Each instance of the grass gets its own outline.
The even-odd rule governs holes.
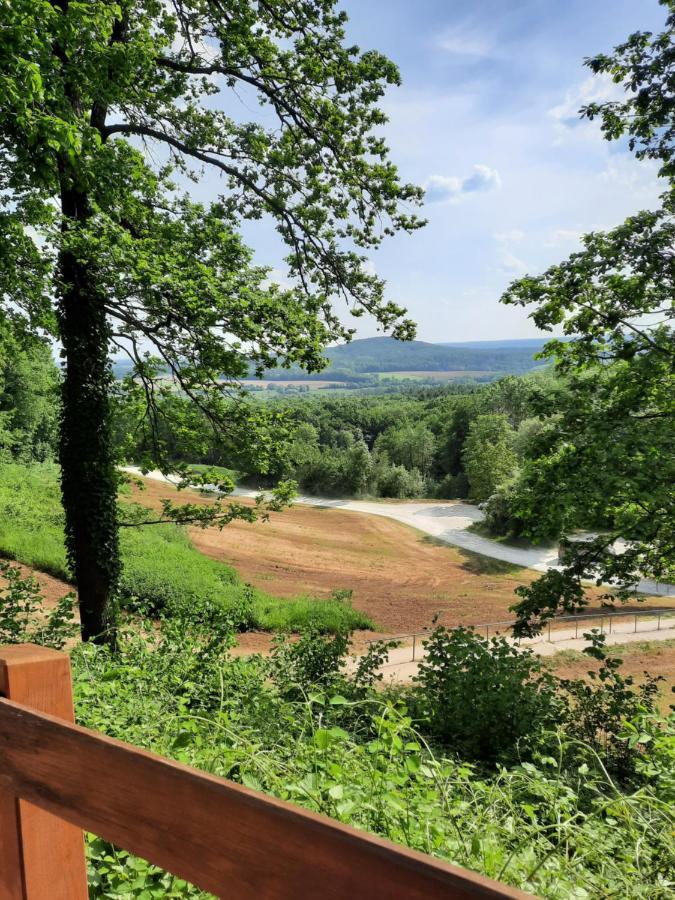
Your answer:
[[[366,614],[337,599],[317,599],[309,597],[302,597],[281,602],[275,598],[265,599],[260,595],[254,604],[254,611],[260,627],[264,630],[275,632],[285,632],[311,629],[326,633],[338,633],[352,628],[373,629],[373,622]]]
[[[201,603],[220,605],[232,613],[233,620],[238,626],[278,631],[295,631],[311,626],[322,632],[333,632],[350,628],[373,628],[373,621],[346,602],[302,597],[290,600],[279,599],[246,585],[231,566],[205,556],[195,549],[184,529],[169,524],[121,529],[121,550],[123,566],[120,584],[122,604],[134,606],[137,601],[145,601],[155,610],[169,610]],[[67,581],[72,581],[65,551],[57,467],[53,465],[22,466],[17,464],[0,464],[0,554]]]
[[[233,469],[217,465],[199,464],[192,464],[188,466],[189,470],[199,474],[203,473],[207,471],[214,472],[219,476],[225,478],[231,478],[236,483],[241,476],[241,473]]]
[[[608,650],[611,655],[623,658],[637,655],[651,657],[660,657],[667,651],[675,649],[675,639],[652,641],[640,641],[623,644],[612,644],[608,646]],[[560,651],[545,659],[545,664],[548,668],[555,669],[579,662],[591,662],[591,658],[582,652],[570,649]]]

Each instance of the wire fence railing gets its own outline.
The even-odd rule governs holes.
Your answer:
[[[554,643],[558,640],[578,639],[580,635],[580,624],[585,622],[587,626],[592,622],[599,622],[599,630],[601,634],[630,634],[642,631],[649,632],[675,629],[675,607],[670,608],[653,608],[635,611],[623,611],[581,614],[555,617],[547,622],[538,637],[518,639],[518,643],[526,646],[544,641]],[[452,626],[449,631],[465,628],[471,629],[487,639],[505,634],[513,628],[515,620]],[[415,662],[420,656],[426,638],[431,635],[433,628],[429,628],[422,631],[393,635],[385,640],[398,643],[412,640],[410,661]],[[640,629],[637,621],[645,619],[649,620],[650,627]],[[367,640],[367,644],[379,643],[382,639]],[[628,627],[621,627],[620,618]],[[629,627],[633,619],[633,629]],[[572,635],[572,623],[575,627]],[[397,662],[406,662],[397,658]]]

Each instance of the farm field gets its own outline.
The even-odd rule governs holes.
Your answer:
[[[382,378],[393,378],[397,379],[412,378],[440,381],[453,380],[463,378],[469,378],[495,376],[501,373],[489,370],[464,370],[442,371],[402,370],[400,371],[370,372],[363,374],[378,375]]]
[[[269,389],[288,387],[296,387],[305,386],[310,390],[315,390],[329,388],[342,388],[344,383],[337,380],[281,379],[245,379],[240,382],[245,387],[259,387]]]

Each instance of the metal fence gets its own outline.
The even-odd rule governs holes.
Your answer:
[[[538,638],[525,638],[517,643],[533,644],[543,641],[556,643],[556,626],[558,631],[565,631],[565,623],[571,627],[574,622],[574,639],[579,638],[579,625],[584,622],[599,621],[599,629],[602,634],[624,633],[639,633],[638,620],[643,619],[656,620],[656,626],[641,630],[648,631],[675,630],[675,607],[672,608],[650,609],[626,612],[626,611],[558,616],[550,620],[544,627]],[[452,631],[467,627],[487,638],[494,637],[511,630],[515,620],[455,626],[447,630]],[[412,652],[411,661],[415,661],[419,656],[419,648],[423,646],[425,638],[429,637],[434,629],[429,628],[423,631],[390,636],[386,641],[399,642],[412,639]],[[632,632],[612,626],[617,619],[622,619],[629,623],[632,617],[634,626]],[[564,636],[557,639],[562,640],[572,639],[571,634],[566,630]],[[368,645],[381,642],[380,640],[368,640]]]

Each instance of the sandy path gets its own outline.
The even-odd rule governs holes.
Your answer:
[[[476,506],[458,501],[375,501],[330,499],[299,495],[294,502],[306,505],[331,508],[390,518],[419,530],[441,541],[478,554],[541,572],[558,567],[557,547],[540,547],[520,548],[504,544],[476,534],[468,530],[470,525],[483,519],[483,514]],[[637,592],[661,596],[675,596],[675,586],[662,584],[644,579],[637,585]],[[158,471],[146,473],[145,478],[173,483],[172,480]],[[236,487],[234,496],[254,497],[260,492]],[[124,471],[141,477],[141,471],[136,467],[124,467]]]
[[[668,617],[661,620],[658,630],[655,620],[643,620],[635,633],[632,621],[614,623],[612,635],[605,632],[606,646],[627,644],[648,641],[659,641],[672,640],[675,636],[675,617]],[[578,636],[582,631],[591,629],[591,625],[577,629],[557,629],[554,633],[554,640],[548,640],[545,633],[539,637],[517,641],[504,635],[509,643],[519,647],[532,649],[539,656],[550,657],[561,651],[568,650],[583,651],[588,644],[584,638]],[[418,671],[419,660],[427,654],[422,642],[419,638],[415,647],[415,660],[412,659],[413,648],[410,644],[389,650],[387,663],[379,670],[386,681],[402,683],[411,681]]]

